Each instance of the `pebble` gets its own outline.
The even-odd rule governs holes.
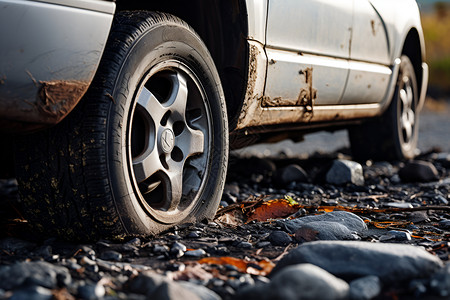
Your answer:
[[[178,257],[176,258],[182,257],[187,249],[185,245],[181,243],[177,242],[174,242],[170,250],[170,254],[173,256]]]
[[[256,245],[257,248],[263,248],[267,247],[271,245],[271,242],[267,241],[261,241],[263,242],[258,242]]]
[[[79,286],[77,290],[78,292],[78,296],[83,299],[92,300],[102,298],[105,296],[106,291],[103,285],[98,283],[94,284],[86,283],[84,284]]]
[[[291,237],[286,232],[277,230],[273,230],[268,237],[268,239],[272,245],[277,246],[285,246],[289,245],[293,241]]]
[[[198,231],[191,231],[187,236],[187,238],[199,238],[200,236],[200,232]]]
[[[290,233],[294,233],[304,225],[308,223],[315,222],[333,222],[338,223],[344,226],[349,230],[356,233],[361,234],[367,231],[367,226],[363,220],[358,216],[352,213],[344,211],[335,211],[319,215],[314,215],[302,217],[296,219],[288,220],[283,220],[276,222]]]
[[[171,250],[170,249],[168,246],[164,245],[161,245],[155,244],[157,245],[154,245],[153,249],[153,253],[156,254],[167,253]]]
[[[450,297],[450,263],[447,263],[444,268],[443,268],[437,272],[431,277],[430,284],[431,289],[440,296],[443,297]]]
[[[237,201],[237,197],[232,195],[228,193],[223,193],[222,197],[222,201],[220,202],[223,202],[227,204],[227,205],[236,203]]]
[[[358,163],[353,161],[339,159],[334,161],[331,167],[326,174],[326,181],[331,184],[340,185],[351,183],[360,186],[364,185],[364,181],[363,170],[362,166]]]
[[[151,294],[148,294],[148,299],[169,300],[185,299],[194,300],[201,300],[201,298],[194,293],[192,291],[182,287],[181,285],[174,282],[167,281],[169,282],[164,282],[157,287]]]
[[[396,240],[397,241],[410,241],[411,239],[411,234],[407,232],[403,231],[392,230],[388,232],[380,237],[380,241]]]
[[[29,285],[36,285],[52,289],[58,286],[66,286],[70,284],[72,280],[69,272],[67,268],[60,266],[53,265],[47,262],[41,261],[37,261],[33,262],[22,262],[11,265],[4,266],[0,266],[0,289],[11,290],[22,285],[25,281]]]
[[[442,267],[442,261],[422,248],[409,245],[382,243],[374,243],[358,241],[318,241],[316,242],[305,243],[290,251],[286,256],[281,259],[273,270],[271,276],[275,274],[287,266],[302,263],[310,263],[316,265],[341,278],[346,279],[351,279],[371,275],[378,276],[386,285],[413,279],[426,278]]]
[[[406,163],[404,167],[399,170],[398,174],[400,178],[403,182],[427,182],[436,181],[439,179],[438,172],[436,168],[432,163],[425,161],[416,160]]]
[[[49,300],[53,299],[52,291],[49,289],[45,288],[41,286],[33,285],[32,285],[14,291],[12,296],[7,299],[12,300]]]
[[[376,297],[380,294],[382,286],[379,277],[375,276],[367,276],[356,279],[350,282],[350,287],[349,296],[350,300],[368,300],[372,299]]]
[[[320,240],[360,240],[360,237],[356,233],[351,231],[345,226],[337,222],[319,221],[317,222],[313,222],[307,223],[298,229],[295,233],[295,239],[300,242],[306,242]]]
[[[441,220],[438,225],[440,227],[438,228],[445,229],[450,229],[450,220],[446,219],[442,220]]]
[[[161,275],[157,274],[153,272],[148,271],[140,273],[138,276],[132,278],[128,281],[128,285],[131,292],[140,294],[149,295],[153,293],[158,286],[165,282],[169,280],[165,277]]]
[[[185,252],[184,255],[184,256],[188,257],[197,258],[203,257],[207,255],[206,251],[202,249],[198,249],[196,250],[190,250]]]
[[[385,203],[384,205],[389,207],[400,208],[413,208],[413,205],[411,203],[399,202],[387,202],[389,203]]]
[[[213,291],[202,285],[194,284],[190,282],[186,281],[178,281],[177,283],[183,288],[194,293],[195,294],[202,300],[221,300],[221,297]],[[223,282],[222,280],[222,284],[223,286]]]
[[[292,183],[297,183],[308,182],[308,176],[306,172],[299,165],[295,164],[291,164],[281,169],[276,172],[273,178],[274,182],[280,185],[284,186],[288,185]]]
[[[116,251],[108,250],[101,253],[100,258],[104,260],[115,261],[120,261],[122,258],[122,254]]]
[[[252,249],[253,247],[251,243],[249,242],[241,241],[243,242],[239,242],[236,246],[237,248],[246,249]]]
[[[328,299],[347,299],[349,292],[349,285],[344,281],[336,277],[324,270],[311,264],[299,264],[287,267],[275,275],[268,284],[259,284],[238,292],[237,299],[254,300],[284,299],[289,300],[300,299],[305,300]]]

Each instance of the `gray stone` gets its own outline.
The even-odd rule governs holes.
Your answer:
[[[380,279],[376,276],[367,276],[365,277],[359,278],[350,282],[350,291],[349,296],[350,300],[369,300],[374,298],[380,294],[381,290],[381,283]]]
[[[435,166],[431,163],[426,161],[421,161],[417,160],[413,161],[407,163],[403,168],[399,170],[398,174],[403,182],[427,182],[436,181],[439,179],[438,172]]]
[[[201,300],[201,298],[194,293],[189,290],[184,288],[180,285],[173,282],[164,282],[156,288],[149,296],[148,294],[148,299],[169,300],[189,299],[190,300]]]
[[[120,261],[122,258],[122,254],[116,251],[108,250],[101,253],[100,258],[104,260],[116,261]]]
[[[185,256],[188,257],[194,258],[198,258],[206,256],[206,251],[202,249],[199,249],[195,250],[189,250],[184,253]]]
[[[296,219],[288,220],[282,220],[277,223],[291,233],[294,233],[300,228],[304,225],[313,222],[320,222],[324,221],[329,222],[335,222],[340,224],[348,228],[351,232],[355,232],[360,234],[367,231],[367,226],[363,220],[358,216],[352,213],[344,211],[335,211],[319,215],[315,215],[302,217]]]
[[[78,296],[82,299],[92,300],[102,298],[105,296],[106,291],[103,285],[102,285],[98,283],[94,284],[88,284],[80,285],[77,290],[78,292]]]
[[[13,289],[23,284],[42,286],[51,289],[55,288],[58,286],[67,286],[71,281],[71,277],[67,268],[53,265],[43,261],[37,261],[35,262],[23,262],[14,264],[10,266],[0,266],[0,288],[7,290]]]
[[[439,228],[444,229],[450,229],[450,220],[446,219],[442,220],[439,223]]]
[[[320,240],[360,240],[360,237],[356,233],[349,230],[348,228],[341,224],[336,222],[320,221],[316,222],[311,222],[304,225],[296,231],[295,236],[296,240],[300,242],[306,242]]]
[[[19,289],[14,291],[12,296],[7,299],[14,300],[48,300],[53,299],[52,291],[46,288],[40,286],[32,285],[34,286],[29,286],[25,288]]]
[[[337,299],[348,299],[349,285],[344,281],[336,277],[322,269],[311,264],[299,264],[285,268],[274,276],[269,284],[259,284],[253,287],[245,289],[239,292],[237,299],[256,300],[295,300],[300,299],[305,300],[328,299],[326,300]]]
[[[152,272],[142,272],[137,276],[129,280],[128,285],[131,292],[140,294],[149,295],[153,293],[156,289],[159,286],[163,283],[169,280],[165,277],[161,275]]]
[[[432,290],[440,296],[443,297],[449,297],[450,295],[450,263],[447,263],[444,268],[443,268],[437,272],[433,275],[430,281],[430,286]]]
[[[291,164],[277,171],[274,177],[274,181],[279,184],[283,185],[287,185],[294,182],[299,183],[308,182],[308,176],[306,172],[299,166],[295,164]]]
[[[407,232],[394,230],[392,230],[388,232],[380,237],[380,241],[394,240],[401,241],[410,241],[411,239],[411,234]]]
[[[350,183],[361,186],[364,185],[363,171],[362,167],[359,163],[347,160],[335,160],[326,175],[326,181],[331,184],[340,185]]]
[[[252,244],[249,242],[242,241],[240,242],[235,246],[242,249],[252,249],[253,245],[252,247]]]
[[[176,283],[185,289],[190,291],[195,294],[202,300],[221,300],[221,297],[213,291],[202,285],[198,285],[190,282],[184,281],[179,281]]]
[[[384,284],[391,284],[419,278],[426,278],[443,266],[442,261],[422,248],[409,245],[381,243],[375,243],[356,241],[318,241],[303,244],[293,250],[280,260],[272,272],[271,277],[284,268],[290,265],[304,263],[310,263],[320,267],[336,276],[347,280],[370,275],[378,276]]]
[[[278,246],[286,246],[292,242],[292,238],[285,232],[284,231],[274,230],[276,231],[272,231],[268,237],[268,239],[273,245]]]

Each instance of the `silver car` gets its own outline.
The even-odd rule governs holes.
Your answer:
[[[413,158],[417,144],[418,116],[426,93],[428,70],[424,60],[424,43],[417,3],[412,0],[232,0],[151,1],[45,0],[40,1],[0,0],[0,118],[2,171],[7,174],[13,164],[28,219],[41,233],[79,239],[117,238],[158,233],[180,223],[201,221],[213,217],[220,201],[227,171],[228,150],[253,143],[286,139],[300,140],[305,132],[348,128],[353,156],[358,160],[376,159],[391,160]]]

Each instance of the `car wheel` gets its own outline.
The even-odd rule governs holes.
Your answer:
[[[397,160],[410,159],[414,157],[416,150],[418,138],[418,123],[419,111],[417,110],[419,97],[416,78],[413,65],[407,56],[402,56],[399,71],[396,87],[391,104],[381,118],[374,119],[360,125],[349,129],[349,135],[352,153],[355,159],[362,161],[370,159],[381,160]]]
[[[32,223],[42,232],[67,238],[87,239],[110,238],[158,233],[180,223],[200,221],[214,216],[222,194],[228,159],[228,129],[225,103],[219,76],[208,50],[196,33],[184,22],[169,14],[141,12],[123,12],[116,15],[102,60],[92,85],[76,109],[61,123],[47,131],[18,139],[17,144],[17,175],[26,212]]]

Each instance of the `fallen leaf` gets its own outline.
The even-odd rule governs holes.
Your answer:
[[[289,216],[297,212],[301,207],[298,205],[291,204],[291,202],[285,199],[277,199],[275,200],[271,200],[264,202],[259,205],[254,207],[248,214],[247,223],[254,220],[263,222],[271,219],[275,219],[284,218]]]
[[[243,273],[247,273],[253,275],[259,275],[266,276],[271,272],[275,265],[274,263],[268,260],[262,260],[258,262],[256,261],[250,261],[242,259],[231,257],[207,257],[209,258],[204,258],[198,261],[201,265],[202,264],[230,265],[235,266],[239,272]]]

